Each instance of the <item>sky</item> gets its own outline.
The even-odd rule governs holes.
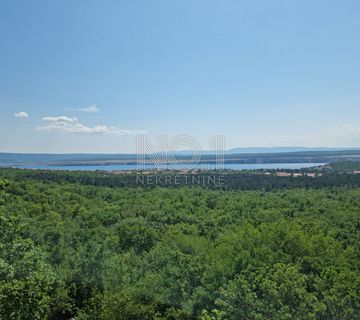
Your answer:
[[[199,141],[203,149],[209,149],[209,139],[215,135],[224,135],[227,149],[236,147],[297,146],[360,147],[360,2],[356,0],[192,0],[79,0],[75,1],[65,0],[0,0],[0,152],[35,152],[58,153],[86,152],[107,153],[127,153],[135,151],[135,139],[138,134],[146,134],[155,145],[158,135],[166,135],[171,139],[179,135],[188,135]]]

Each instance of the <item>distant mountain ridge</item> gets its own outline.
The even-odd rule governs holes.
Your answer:
[[[74,162],[78,163],[83,162],[99,162],[103,161],[107,162],[120,161],[125,162],[129,161],[134,162],[137,158],[137,154],[89,154],[85,153],[71,154],[52,154],[30,153],[0,153],[0,165],[4,166],[31,163],[65,163]],[[225,156],[227,159],[234,158],[230,156],[233,155],[237,158],[242,158],[244,157],[248,159],[253,158],[253,162],[257,162],[258,158],[263,158],[267,156],[276,157],[283,155],[288,157],[290,153],[293,158],[298,152],[298,156],[309,156],[309,154],[314,153],[318,156],[322,153],[334,152],[337,153],[341,152],[360,153],[360,148],[333,148],[321,147],[317,148],[297,147],[244,147],[242,148],[234,148],[226,151]],[[202,158],[211,158],[215,155],[214,151],[202,151]],[[191,156],[191,151],[177,151],[176,155],[180,157],[187,157]]]
[[[34,153],[0,153],[0,164],[5,165],[3,164],[32,163],[52,162],[75,161],[85,161],[108,160],[125,160],[132,159],[136,158],[137,154],[89,154],[83,153],[75,154],[56,154]]]
[[[304,152],[313,152],[334,151],[349,151],[360,150],[360,148],[343,148],[337,147],[339,148],[333,147],[298,147],[286,146],[284,147],[243,147],[233,148],[225,151],[225,155],[253,154],[266,154],[281,153]],[[191,151],[184,150],[182,151],[177,151],[176,154],[181,156],[182,155],[191,155]],[[215,151],[203,150],[201,155],[214,155]]]
[[[252,153],[281,153],[286,152],[284,153],[292,152],[323,151],[337,151],[356,150],[360,150],[360,148],[344,148],[322,147],[299,147],[287,146],[285,147],[244,147],[234,148],[226,151],[227,154],[231,154]]]

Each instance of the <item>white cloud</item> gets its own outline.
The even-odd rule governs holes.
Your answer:
[[[337,128],[339,129],[337,129],[339,133],[345,136],[360,137],[360,126],[355,126],[351,124],[346,124],[344,125]]]
[[[15,117],[20,118],[29,118],[29,114],[26,112],[18,112],[14,114]]]
[[[42,121],[55,122],[75,123],[79,121],[78,120],[76,117],[71,118],[66,116],[59,116],[55,117],[51,116],[47,116],[42,118]]]
[[[103,134],[110,135],[108,134],[121,135],[133,135],[145,133],[145,131],[141,130],[136,130],[120,129],[115,127],[103,125],[98,125],[91,127],[85,125],[79,122],[79,120],[75,117],[59,116],[55,117],[51,116],[42,117],[42,121],[46,122],[46,124],[42,126],[38,126],[36,129],[39,131],[58,131],[75,134]]]
[[[78,109],[75,110],[88,113],[94,113],[99,112],[99,108],[94,104],[92,105],[90,105],[90,106]]]
[[[336,132],[338,137],[347,141],[355,141],[359,142],[360,140],[360,126],[358,126],[350,124],[347,124],[337,127]]]
[[[334,142],[336,141],[338,145],[344,145],[356,147],[359,147],[360,141],[360,126],[351,124],[344,124],[346,125],[337,126],[333,135],[331,138]]]

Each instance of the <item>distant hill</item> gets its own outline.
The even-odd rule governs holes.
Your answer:
[[[360,150],[360,148],[342,148],[320,147],[298,147],[287,146],[283,147],[243,147],[233,148],[225,151],[225,155],[254,154],[267,154],[282,153],[305,152],[316,152],[337,151]],[[190,156],[193,152],[186,150],[179,150],[181,151],[176,151],[176,155],[181,156]],[[214,155],[215,151],[203,150],[201,155]]]
[[[297,152],[301,152],[324,151],[339,151],[350,150],[350,148],[341,148],[319,147],[295,147],[290,146],[286,147],[246,147],[234,148],[227,151],[225,152],[228,154],[236,154],[249,153],[253,154],[262,153],[280,153]],[[351,150],[360,150],[360,148],[351,148]]]
[[[290,147],[279,147],[277,148],[236,148],[227,151],[225,155],[225,163],[241,164],[242,163],[332,163],[347,160],[360,160],[360,149],[356,149],[350,150],[338,148],[312,148]],[[37,154],[15,153],[0,153],[0,166],[18,166],[30,164],[61,165],[98,165],[121,164],[137,164],[137,154]],[[215,163],[216,159],[214,153],[209,151],[201,153],[201,163]],[[188,160],[192,155],[187,151],[181,151],[176,153],[178,159]]]
[[[107,161],[116,160],[125,160],[137,158],[135,154],[46,154],[38,153],[34,154],[30,153],[0,153],[0,165],[16,164],[33,163],[61,162],[80,161],[98,161],[103,160]]]

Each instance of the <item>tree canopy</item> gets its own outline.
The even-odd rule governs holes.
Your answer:
[[[265,190],[214,190],[199,187],[155,188],[99,186],[77,182],[75,173],[70,181],[55,181],[9,176],[0,180],[0,319],[102,319],[106,320],[125,319],[237,319],[251,320],[272,319],[332,319],[352,320],[360,319],[360,188],[352,186],[334,186]]]

